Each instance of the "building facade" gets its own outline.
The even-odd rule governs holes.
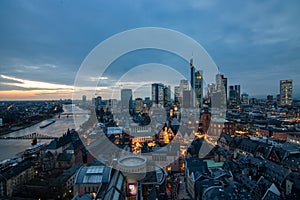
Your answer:
[[[290,105],[288,106],[292,105],[292,92],[293,88],[292,84],[292,80],[280,80],[280,104],[283,106]]]

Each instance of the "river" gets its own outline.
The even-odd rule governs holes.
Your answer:
[[[15,131],[6,135],[7,137],[12,136],[21,136],[30,134],[35,132],[40,134],[59,137],[63,135],[68,129],[75,129],[75,125],[73,115],[61,115],[60,119],[56,116],[51,119],[48,119],[34,125],[21,130]],[[28,147],[31,146],[31,140],[0,140],[0,162],[3,160],[15,157],[19,153],[23,151]],[[83,123],[88,120],[89,116],[89,111],[80,108],[74,105],[72,111],[72,105],[68,105],[64,105],[63,109],[65,113],[71,113],[75,114],[78,113],[76,116],[76,123],[79,125]],[[40,126],[48,123],[55,118],[56,122],[46,127],[41,129]],[[40,140],[37,142],[44,142],[49,143],[51,140]]]

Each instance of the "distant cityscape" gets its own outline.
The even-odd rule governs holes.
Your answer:
[[[31,140],[31,146],[18,153],[16,157],[3,160],[0,164],[0,196],[9,199],[71,199],[75,200],[86,199],[145,199],[149,200],[164,199],[261,199],[265,200],[284,199],[300,199],[300,102],[293,100],[293,80],[279,80],[280,90],[277,96],[267,95],[265,99],[249,98],[249,94],[241,93],[241,85],[228,85],[227,78],[222,74],[216,74],[215,83],[210,83],[204,89],[203,80],[203,71],[196,69],[191,58],[190,65],[190,80],[179,80],[178,85],[174,87],[173,94],[170,86],[159,83],[152,83],[150,97],[133,97],[133,91],[129,88],[122,88],[120,92],[121,99],[104,99],[100,96],[94,97],[90,102],[83,93],[81,101],[64,100],[50,101],[2,101],[0,117],[1,140]],[[49,130],[59,120],[71,118],[76,121],[76,117],[87,114],[80,112],[68,112],[64,109],[68,104],[87,111],[89,117],[76,129],[69,129],[59,137],[48,134],[33,133],[20,135],[10,135],[15,132],[40,123],[39,128]],[[48,141],[42,144],[41,140]],[[51,119],[46,123],[42,122]]]

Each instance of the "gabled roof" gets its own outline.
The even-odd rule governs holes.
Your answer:
[[[73,155],[69,153],[59,153],[57,157],[57,161],[71,161],[72,159],[72,157]]]
[[[238,149],[247,150],[247,152],[251,153],[255,153],[256,150],[258,145],[258,142],[250,140],[249,138],[241,138],[240,141],[237,146]]]
[[[192,172],[196,173],[194,172],[206,173],[208,172],[208,168],[207,163],[202,160],[203,159],[195,158],[186,158],[185,162],[185,166],[187,169],[190,175],[191,175]]]
[[[277,188],[274,183],[273,183],[266,192],[264,196],[263,195],[262,200],[278,200],[282,199],[280,197],[280,193],[278,189]]]
[[[283,149],[278,147],[274,147],[271,151],[271,152],[275,153],[280,162],[286,157],[287,153],[287,151]]]
[[[265,162],[264,173],[268,174],[271,178],[272,180],[272,178],[276,180],[281,184],[290,172],[291,172],[290,169],[288,169],[272,162],[270,161]]]
[[[300,166],[300,153],[296,154],[291,154],[285,157],[285,160],[284,158],[283,163],[290,164],[288,165],[293,165],[299,168]]]

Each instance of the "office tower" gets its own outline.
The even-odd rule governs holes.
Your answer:
[[[174,99],[175,103],[181,103],[182,101],[182,95],[180,86],[175,86],[174,89]]]
[[[220,106],[226,107],[227,105],[227,78],[222,74],[217,74],[216,77],[216,92],[219,93],[220,101]]]
[[[229,102],[231,106],[241,105],[240,104],[240,85],[231,85],[229,88]]]
[[[83,95],[82,98],[82,103],[85,103],[86,101],[86,95]]]
[[[203,95],[203,73],[202,71],[199,71],[195,72],[195,91],[194,89],[195,97],[195,104],[196,106],[201,108],[202,107]]]
[[[197,106],[198,107],[202,107],[203,91],[203,72],[201,71],[195,71],[195,68],[193,64],[193,59],[190,60],[191,85],[191,106],[193,107]]]
[[[164,86],[164,106],[166,106],[170,105],[171,101],[171,90],[170,86]]]
[[[162,105],[164,104],[164,85],[161,83],[155,83],[153,84],[152,85],[152,102],[157,105],[159,104]]]
[[[249,98],[248,94],[244,93],[241,95],[241,104],[244,105],[248,105],[249,103]]]
[[[181,91],[188,90],[189,90],[189,85],[188,80],[180,80],[180,87]]]
[[[252,105],[257,105],[258,103],[257,99],[256,98],[252,98],[249,100],[249,104]]]
[[[267,98],[267,103],[266,101],[267,105],[272,105],[274,102],[273,95],[268,95]]]
[[[227,78],[222,74],[217,74],[216,77],[216,90],[219,91],[224,91],[225,93],[227,99]]]
[[[121,103],[122,109],[127,109],[132,108],[132,90],[130,89],[122,89],[121,92]]]
[[[195,104],[195,68],[193,64],[193,59],[190,59],[190,69],[191,81],[190,79],[191,85],[191,99],[192,105],[194,108]]]
[[[277,94],[276,97],[276,105],[280,105],[280,94]]]
[[[140,112],[143,111],[143,102],[142,98],[136,98],[135,101],[135,110],[136,112]]]
[[[210,99],[212,96],[212,94],[216,92],[216,85],[214,83],[210,83],[209,85],[208,83],[207,90],[207,95]]]
[[[231,85],[230,87],[229,85],[229,103],[231,106],[236,105],[236,97],[235,99],[236,96],[234,88],[235,87]]]
[[[184,90],[183,93],[182,107],[187,108],[191,107],[192,99],[191,101],[192,93],[191,95],[192,91],[190,90]]]
[[[241,97],[240,92],[240,85],[235,85],[236,97],[237,106],[238,105],[240,105],[240,95]]]
[[[280,105],[284,106],[287,105],[292,105],[292,80],[280,80]]]

